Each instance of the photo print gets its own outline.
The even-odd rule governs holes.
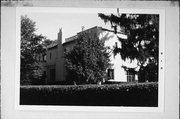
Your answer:
[[[116,8],[110,10],[106,9],[85,8],[81,8],[73,10],[68,10],[72,8],[65,8],[50,11],[46,10],[45,11],[41,10],[34,12],[37,10],[32,10],[20,12],[18,15],[20,27],[20,42],[19,87],[19,106],[58,106],[93,107],[119,107],[133,107],[131,108],[142,107],[157,108],[161,106],[163,97],[163,61],[163,29],[163,19],[161,12],[150,10],[128,10]]]

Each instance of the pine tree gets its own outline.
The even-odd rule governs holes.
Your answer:
[[[113,50],[115,55],[120,54],[122,59],[125,61],[128,59],[133,60],[137,60],[138,62],[137,64],[140,68],[138,75],[139,80],[140,82],[149,81],[157,81],[158,79],[158,66],[159,38],[159,15],[155,14],[120,14],[119,10],[118,8],[117,14],[106,15],[102,13],[97,14],[105,23],[109,23],[111,24],[111,28],[113,29],[115,34],[121,33],[126,35],[128,39],[123,39],[119,36],[118,38],[121,43],[121,47],[117,47]],[[151,79],[147,78],[151,76]]]

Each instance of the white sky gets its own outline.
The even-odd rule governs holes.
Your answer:
[[[81,31],[81,27],[84,26],[86,30],[87,29],[96,26],[100,26],[104,28],[110,28],[110,24],[105,24],[103,20],[102,20],[98,17],[98,13],[25,13],[29,18],[36,22],[37,34],[41,34],[52,40],[58,39],[57,38],[57,33],[58,33],[60,28],[62,27],[63,35],[63,42],[64,40],[64,39],[72,36]]]

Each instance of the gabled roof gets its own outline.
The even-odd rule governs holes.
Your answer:
[[[92,27],[83,31],[79,32],[75,35],[65,39],[65,43],[64,41],[63,45],[71,43],[75,41],[76,38],[77,40],[78,35],[82,33],[86,32],[90,30],[99,28],[102,29],[102,27],[101,27],[96,26]]]

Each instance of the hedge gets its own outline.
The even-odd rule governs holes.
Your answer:
[[[64,105],[85,106],[143,106],[154,107],[158,106],[158,85],[157,81],[152,83],[137,83],[117,84],[95,85],[54,85],[46,86],[48,85],[42,86],[21,86],[20,89],[20,104],[23,105]]]

